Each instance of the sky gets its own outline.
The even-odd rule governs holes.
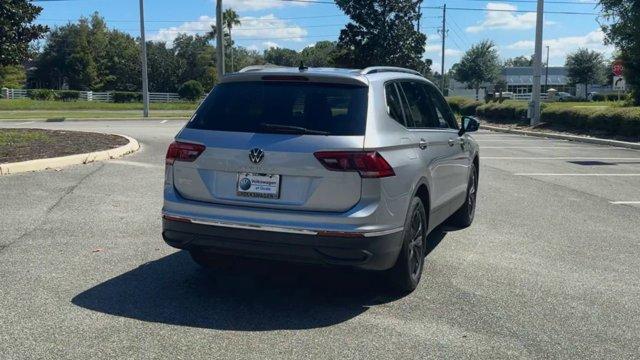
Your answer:
[[[502,60],[520,55],[530,56],[534,51],[534,41],[536,16],[534,12],[536,7],[535,0],[488,1],[482,0],[424,0],[420,29],[428,36],[424,57],[433,60],[432,70],[440,70],[441,50],[442,4],[447,4],[446,22],[445,69],[449,69],[471,45],[485,39],[493,40],[497,47]],[[349,20],[335,4],[326,0],[311,2],[284,0],[223,0],[223,7],[234,9],[240,15],[242,24],[233,29],[233,38],[237,45],[261,51],[270,47],[285,47],[300,50],[322,40],[337,40],[340,31]],[[549,46],[549,66],[560,66],[564,64],[566,55],[580,47],[603,52],[608,59],[613,49],[603,44],[603,35],[599,28],[597,16],[599,9],[594,0],[546,0],[545,8],[543,46]],[[147,39],[171,42],[179,32],[193,34],[206,32],[215,19],[215,0],[145,0],[145,22]],[[42,0],[35,2],[44,9],[36,21],[53,27],[76,21],[82,16],[88,16],[97,10],[104,18],[109,26],[139,37],[139,0]],[[546,47],[543,53],[543,62],[546,56]],[[561,14],[550,12],[566,12]]]

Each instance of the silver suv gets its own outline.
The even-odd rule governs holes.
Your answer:
[[[351,266],[371,270],[385,270],[396,287],[405,291],[414,290],[421,278],[427,234],[446,220],[458,227],[470,226],[474,217],[479,164],[478,145],[467,133],[478,130],[478,121],[466,116],[461,129],[439,90],[416,71],[391,67],[373,67],[362,70],[313,68],[253,68],[226,76],[210,93],[169,147],[166,158],[163,216],[163,238],[171,246],[189,251],[196,262],[205,265],[229,255]]]

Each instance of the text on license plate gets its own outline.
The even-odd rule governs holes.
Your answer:
[[[268,174],[246,173],[238,173],[237,191],[237,195],[242,196],[264,198],[279,198],[280,184],[280,175]]]

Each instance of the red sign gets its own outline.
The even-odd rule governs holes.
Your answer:
[[[613,63],[612,70],[613,74],[616,76],[622,76],[624,68],[622,61],[618,60],[617,60]]]

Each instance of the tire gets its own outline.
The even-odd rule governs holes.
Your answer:
[[[427,229],[427,219],[425,210],[421,200],[415,196],[411,203],[407,218],[405,221],[403,237],[403,244],[395,265],[388,272],[390,283],[393,289],[405,293],[412,292],[417,286],[421,278],[424,265],[426,237]]]
[[[467,192],[465,202],[450,218],[449,223],[452,226],[462,229],[470,226],[474,220],[477,196],[478,174],[475,164],[472,164],[469,176]]]

